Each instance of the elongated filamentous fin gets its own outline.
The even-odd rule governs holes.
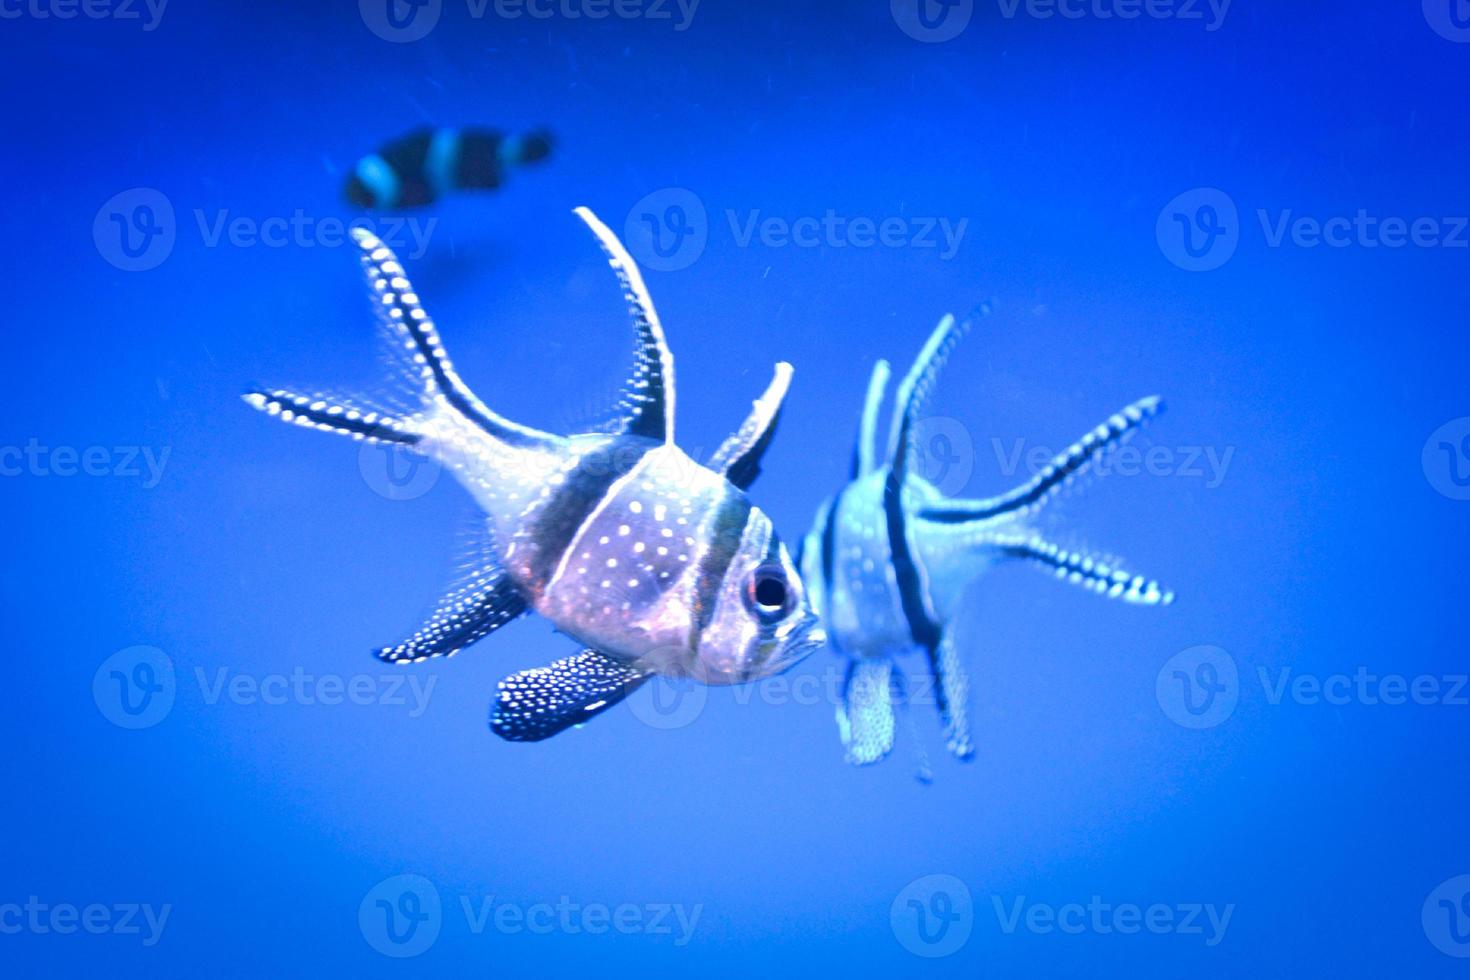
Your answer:
[[[890,428],[889,457],[894,469],[901,471],[906,468],[910,437],[918,416],[931,396],[939,374],[950,353],[964,334],[970,321],[961,322],[947,314],[936,326],[900,384],[896,395],[894,413]]]
[[[728,481],[741,489],[749,489],[761,472],[761,461],[773,438],[779,421],[784,399],[788,391],[793,372],[791,364],[781,362],[776,365],[774,376],[764,393],[753,404],[752,410],[740,428],[721,445],[708,464],[708,468],[724,474]]]
[[[846,761],[859,765],[871,764],[884,758],[891,750],[894,742],[895,724],[893,677],[895,666],[889,657],[878,659],[860,659],[849,662],[843,686],[843,703],[838,709],[838,725],[846,751]]]
[[[547,666],[520,671],[501,681],[491,715],[491,729],[502,739],[521,742],[540,741],[587,721],[624,699],[651,675],[590,648],[575,655],[558,660]]]
[[[1038,507],[1068,482],[1078,476],[1105,453],[1121,445],[1163,411],[1163,403],[1159,397],[1151,396],[1133,403],[1108,418],[1059,455],[1030,481],[1013,491],[998,497],[972,501],[954,501],[924,513],[925,518],[951,523],[986,519],[1006,514],[1023,514]]]
[[[879,464],[877,441],[877,426],[884,396],[891,377],[891,367],[887,361],[880,359],[873,367],[865,397],[853,459],[852,478],[856,479],[873,472]]]
[[[995,536],[989,540],[1002,553],[1010,557],[1030,559],[1054,570],[1058,578],[1089,588],[1107,597],[1143,605],[1166,605],[1174,601],[1175,593],[1165,589],[1157,581],[1133,574],[1086,554],[1067,550],[1036,536]]]
[[[575,212],[594,234],[619,280],[634,329],[637,346],[633,370],[625,385],[616,409],[623,432],[673,443],[674,436],[675,390],[674,362],[660,322],[637,265],[614,234],[587,207],[577,207]]]
[[[346,435],[356,440],[415,446],[421,437],[413,429],[411,423],[374,411],[364,411],[334,403],[324,398],[301,395],[276,389],[249,392],[242,397],[246,402],[257,409],[288,422],[307,427]]]
[[[551,439],[547,434],[509,421],[486,407],[459,377],[443,346],[434,324],[420,304],[418,296],[394,253],[369,231],[353,229],[353,238],[360,250],[364,273],[373,295],[375,310],[381,324],[392,340],[400,344],[410,363],[418,369],[421,399],[428,403],[438,396],[467,418],[495,437],[514,445],[535,445]]]

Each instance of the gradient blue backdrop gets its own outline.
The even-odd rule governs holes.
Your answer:
[[[374,35],[349,0],[305,5],[171,2],[159,22],[21,17],[0,20],[5,128],[5,376],[0,444],[168,449],[162,480],[25,474],[0,479],[6,535],[0,574],[10,680],[0,688],[6,803],[0,814],[0,902],[170,904],[162,942],[117,935],[0,934],[5,975],[725,975],[1450,976],[1464,968],[1432,945],[1420,908],[1439,883],[1470,870],[1465,830],[1467,706],[1270,704],[1256,673],[1463,673],[1464,560],[1470,505],[1437,493],[1420,451],[1440,425],[1469,413],[1466,248],[1270,247],[1255,215],[1465,216],[1469,47],[1436,33],[1419,3],[1236,1],[1218,31],[1181,19],[1038,19],[983,1],[955,40],[923,44],[899,30],[885,0],[791,5],[704,0],[686,31],[667,20],[474,19],[454,0],[425,40],[393,44]],[[350,248],[207,245],[194,217],[348,216],[339,182],[359,153],[423,124],[552,125],[562,140],[553,161],[494,195],[443,202],[426,254],[408,263],[464,374],[490,405],[530,424],[569,427],[592,416],[616,387],[628,342],[615,286],[571,207],[587,203],[618,229],[645,194],[687,187],[708,211],[708,247],[685,269],[647,274],[678,359],[680,441],[707,452],[738,422],[777,358],[798,366],[787,415],[755,494],[791,540],[844,477],[866,370],[878,355],[906,363],[939,315],[991,297],[1000,312],[954,357],[936,406],[970,437],[973,494],[1008,488],[991,440],[1057,448],[1129,400],[1157,391],[1170,405],[1145,444],[1234,452],[1220,486],[1184,475],[1099,479],[1066,501],[1058,536],[1118,552],[1180,593],[1165,611],[1111,604],[1024,567],[1003,568],[977,586],[959,632],[972,671],[978,755],[967,767],[944,758],[932,711],[914,714],[937,779],[917,783],[909,734],[883,766],[845,767],[828,705],[714,691],[694,724],[660,732],[625,710],[535,747],[499,742],[484,724],[496,680],[570,651],[542,620],[525,620],[452,661],[414,669],[436,683],[428,706],[210,703],[195,674],[384,676],[367,651],[409,629],[445,580],[470,503],[448,478],[412,502],[375,494],[351,443],[283,427],[246,409],[238,394],[258,381],[372,391],[384,379]],[[695,936],[472,933],[458,906],[478,901],[702,904]],[[740,246],[723,215],[819,216],[968,218],[960,252],[946,262],[934,249]],[[1088,902],[1235,905],[1225,937],[1005,932],[992,904]],[[428,877],[446,904],[440,938],[417,959],[386,959],[363,938],[357,907],[375,883],[402,872]],[[164,650],[178,672],[177,702],[161,724],[136,732],[112,725],[92,698],[93,675],[108,656],[139,643]],[[1154,680],[1169,657],[1203,643],[1226,649],[1240,668],[1239,706],[1223,725],[1188,731],[1161,709]],[[973,897],[973,933],[955,955],[926,962],[895,938],[889,905],[912,880],[937,872],[962,879]],[[1239,206],[1238,253],[1214,272],[1184,272],[1160,249],[1155,222],[1173,197],[1218,187]],[[173,253],[149,272],[120,271],[94,241],[93,219],[113,194],[156,188],[176,211]],[[838,661],[824,651],[796,672],[829,677]]]

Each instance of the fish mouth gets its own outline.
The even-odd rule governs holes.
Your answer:
[[[794,636],[785,641],[773,657],[761,666],[756,679],[785,672],[827,644],[828,639],[826,631],[816,621],[803,628]]]

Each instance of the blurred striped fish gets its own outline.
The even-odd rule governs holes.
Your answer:
[[[509,135],[495,130],[479,128],[422,128],[384,145],[360,160],[348,177],[344,190],[347,201],[364,208],[412,208],[426,206],[452,190],[485,190],[499,187],[508,168],[543,160],[551,153],[552,137],[547,130],[535,130],[519,135]]]

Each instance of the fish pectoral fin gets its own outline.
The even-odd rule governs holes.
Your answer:
[[[633,370],[625,383],[616,410],[618,432],[672,443],[674,431],[675,384],[674,363],[659,319],[637,265],[612,231],[587,208],[579,207],[574,212],[593,232],[619,281],[630,320],[634,328],[636,346]]]
[[[892,750],[895,729],[893,661],[887,657],[879,659],[861,659],[850,662],[844,681],[842,714],[839,723],[845,745],[847,762],[860,765],[874,763],[885,757]]]
[[[523,742],[540,741],[587,721],[624,699],[649,678],[652,674],[592,649],[585,649],[578,654],[557,660],[547,666],[520,671],[507,677],[500,682],[490,721],[491,729],[504,740]]]
[[[526,600],[491,553],[487,533],[480,554],[468,574],[439,600],[426,622],[409,637],[397,644],[377,650],[375,655],[385,661],[394,663],[417,662],[431,658],[449,656],[474,643],[520,616],[527,608]]]
[[[723,474],[730,483],[743,490],[749,488],[761,472],[761,461],[774,436],[793,372],[792,365],[781,361],[776,366],[773,378],[765,391],[753,404],[751,412],[738,430],[725,440],[708,463],[710,469]]]

